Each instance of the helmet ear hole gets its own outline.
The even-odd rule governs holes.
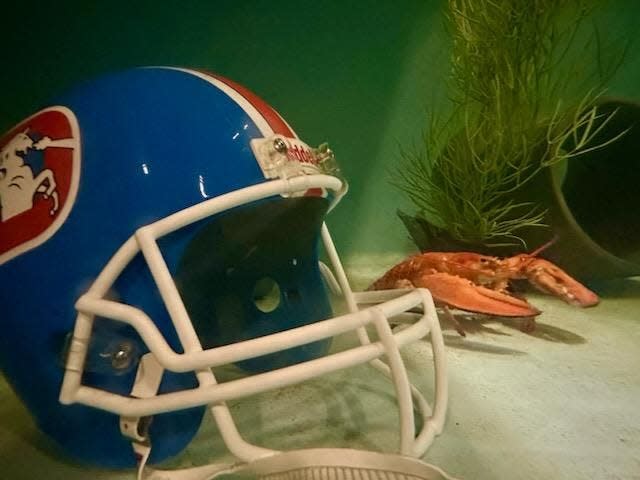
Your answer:
[[[281,301],[281,291],[280,287],[276,281],[269,277],[263,277],[256,282],[252,292],[252,300],[257,309],[264,313],[269,313],[277,309]]]

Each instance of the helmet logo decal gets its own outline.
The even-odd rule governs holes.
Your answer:
[[[54,215],[59,208],[59,198],[54,173],[48,168],[37,171],[34,177],[35,162],[25,163],[29,157],[31,151],[43,151],[51,140],[48,136],[36,142],[26,131],[15,135],[0,152],[0,222],[5,222],[19,214],[32,209],[36,194],[41,193],[44,199],[52,198],[53,203],[49,214]]]
[[[44,110],[24,121],[0,139],[0,264],[45,242],[57,231],[67,218],[77,193],[80,165],[80,142],[77,122],[72,112],[64,107],[56,107]]]

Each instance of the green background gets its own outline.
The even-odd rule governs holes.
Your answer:
[[[409,148],[419,143],[428,109],[446,99],[443,78],[448,68],[448,49],[443,27],[442,1],[409,0],[365,1],[153,1],[16,3],[5,12],[1,46],[4,65],[0,95],[0,130],[4,131],[44,103],[46,99],[80,81],[105,72],[140,65],[171,65],[207,68],[244,84],[276,107],[306,142],[315,145],[327,140],[331,144],[351,186],[350,194],[328,220],[339,248],[348,261],[356,253],[394,252],[401,255],[414,248],[395,212],[398,207],[412,212],[411,204],[389,183],[389,173],[400,160],[400,147]],[[640,21],[640,4],[633,0],[609,2],[596,18],[604,34],[633,40]],[[609,93],[637,98],[640,92],[640,56],[633,42],[625,64],[614,79]]]

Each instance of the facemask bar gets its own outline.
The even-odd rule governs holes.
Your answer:
[[[446,409],[447,390],[442,336],[431,296],[426,290],[418,290],[359,312],[327,227],[323,225],[322,238],[351,313],[290,330],[226,346],[203,350],[187,312],[156,242],[161,237],[195,222],[240,205],[283,193],[294,193],[314,188],[327,188],[337,193],[334,203],[340,200],[343,184],[339,179],[325,175],[311,175],[278,180],[245,188],[198,204],[138,230],[115,254],[87,293],[78,300],[76,307],[79,312],[68,353],[60,400],[63,404],[80,403],[102,409],[125,417],[140,417],[202,405],[209,405],[226,445],[235,456],[245,461],[250,461],[276,452],[244,442],[237,430],[225,401],[297,383],[334,371],[367,362],[391,377],[398,397],[401,422],[400,454],[420,457],[442,428]],[[141,398],[132,398],[81,385],[83,370],[95,315],[131,324],[145,342],[158,363],[165,369],[180,372],[195,371],[200,386],[194,389]],[[113,283],[139,251],[144,255],[183,347],[185,353],[179,354],[171,349],[151,319],[139,309],[104,298]],[[211,367],[236,362],[331,337],[356,329],[361,346],[299,364],[221,384],[217,383]],[[423,338],[429,331],[434,354],[436,395],[433,416],[427,402],[409,382],[398,348]],[[395,333],[389,327],[388,319],[419,306],[423,307],[424,315],[410,327]],[[422,429],[416,438],[414,423],[414,405],[425,420]],[[379,340],[372,343],[364,328],[368,324],[375,326]],[[387,355],[388,365],[378,358]]]
[[[435,397],[433,414],[428,403],[417,389],[407,381],[412,396],[424,418],[431,415],[431,419],[425,423],[422,430],[416,439],[412,454],[418,456],[424,454],[433,441],[434,437],[442,432],[448,399],[448,385],[446,377],[446,367],[444,353],[444,345],[436,312],[430,293],[425,290],[421,290],[429,296],[429,305],[423,304],[424,316],[432,316],[434,324],[431,331],[431,342],[434,355],[435,373]],[[352,290],[326,224],[323,224],[321,233],[326,252],[334,269],[335,273],[325,266],[321,266],[321,271],[333,291],[339,290],[346,302],[348,310],[352,313],[358,312],[359,297]],[[382,306],[391,303],[403,293],[412,294],[403,290],[378,292],[358,292],[364,301],[371,299],[368,303],[378,303]],[[386,363],[379,359],[374,359],[369,362],[371,366],[396,382],[395,372]],[[361,345],[371,345],[371,340],[364,326],[355,330]],[[398,398],[402,416],[403,403]],[[407,375],[404,367],[403,374]],[[363,293],[372,295],[362,295]]]

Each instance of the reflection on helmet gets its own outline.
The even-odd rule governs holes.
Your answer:
[[[247,90],[226,79],[204,72],[172,68],[140,68],[103,77],[64,94],[0,138],[0,300],[5,307],[1,320],[0,368],[42,429],[69,455],[81,462],[114,467],[136,464],[133,446],[154,443],[149,462],[159,462],[181,451],[193,437],[208,404],[229,450],[246,462],[271,451],[242,440],[223,401],[298,382],[367,361],[390,375],[400,402],[403,454],[421,455],[442,427],[446,398],[440,330],[427,292],[417,291],[359,310],[323,220],[347,189],[328,147],[309,148],[271,107]],[[397,349],[430,333],[435,352],[437,393],[433,416],[422,407],[427,426],[415,434],[411,398],[422,398],[410,387]],[[319,246],[324,246],[350,312],[334,318],[319,262]],[[410,327],[393,335],[386,320],[421,304],[425,314]],[[219,384],[209,368],[233,362],[248,373],[245,378]],[[356,331],[362,345],[346,352],[330,352],[331,337],[349,331]],[[370,341],[364,327],[376,328],[377,338]]]

